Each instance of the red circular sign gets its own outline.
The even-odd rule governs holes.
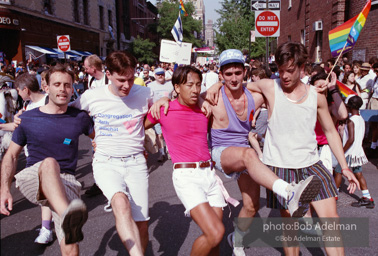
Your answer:
[[[274,13],[270,11],[264,11],[257,16],[256,21],[256,29],[261,35],[266,36],[271,36],[275,34],[278,31],[279,27],[279,20],[278,16]]]
[[[64,52],[69,50],[68,49],[70,48],[70,42],[69,38],[65,36],[60,36],[62,37],[59,37],[57,44],[58,44],[58,48],[62,51]]]

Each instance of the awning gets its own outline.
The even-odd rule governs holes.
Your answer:
[[[46,47],[35,46],[29,45],[25,45],[25,55],[27,58],[30,54],[31,55],[33,59],[37,59],[41,57],[46,54],[51,55],[57,55],[58,53],[58,52],[50,48]],[[42,54],[37,54],[40,53]]]
[[[86,52],[84,51],[73,50],[69,51],[77,55],[81,56],[85,56],[86,57],[92,55],[92,53]]]
[[[73,52],[72,50],[70,51],[65,52],[66,54],[66,58],[74,59],[77,60],[81,60],[82,58],[82,56],[74,53]],[[61,52],[56,48],[52,48],[58,53],[58,58],[63,59],[64,59],[64,52]]]

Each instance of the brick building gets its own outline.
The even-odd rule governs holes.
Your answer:
[[[328,32],[339,25],[359,14],[367,0],[286,0],[281,2],[280,25],[280,36],[278,39],[278,44],[288,41],[294,41],[303,43],[309,52],[310,60],[314,62],[322,62],[332,57],[329,46]],[[345,55],[351,60],[355,59],[365,61],[374,56],[378,56],[378,0],[373,0],[371,9],[364,27],[353,50]]]

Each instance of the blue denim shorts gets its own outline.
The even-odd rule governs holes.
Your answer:
[[[222,172],[225,177],[231,179],[238,180],[241,174],[245,173],[248,174],[247,170],[245,170],[241,172],[235,172],[228,174],[225,173],[222,167],[221,162],[221,157],[222,153],[225,149],[229,147],[230,146],[220,146],[216,147],[213,147],[211,151],[212,159],[212,160],[216,162],[215,168]]]

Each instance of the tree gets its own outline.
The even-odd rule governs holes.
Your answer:
[[[158,10],[160,17],[158,26],[157,31],[162,39],[174,40],[171,31],[178,17],[179,11],[179,1],[171,0],[167,0],[163,1],[159,0],[157,2]],[[195,32],[199,35],[202,30],[202,22],[193,18],[193,14],[195,9],[192,3],[190,1],[184,5],[187,12],[189,16],[181,15],[183,27],[183,42],[193,43],[193,46],[201,47],[203,42],[199,39],[195,37],[194,32]]]
[[[216,37],[215,42],[219,51],[230,49],[249,50],[249,44],[250,32],[255,26],[254,17],[254,12],[251,11],[250,0],[223,0],[222,5],[222,9],[216,11],[220,14],[220,18],[216,21]],[[265,54],[265,38],[256,38],[256,42],[251,43],[251,47],[250,57],[258,57]]]
[[[131,50],[132,54],[136,57],[139,62],[151,64],[157,59],[157,56],[151,49],[155,47],[157,45],[153,42],[152,42],[148,39],[143,39],[138,35],[136,39],[132,42]]]

